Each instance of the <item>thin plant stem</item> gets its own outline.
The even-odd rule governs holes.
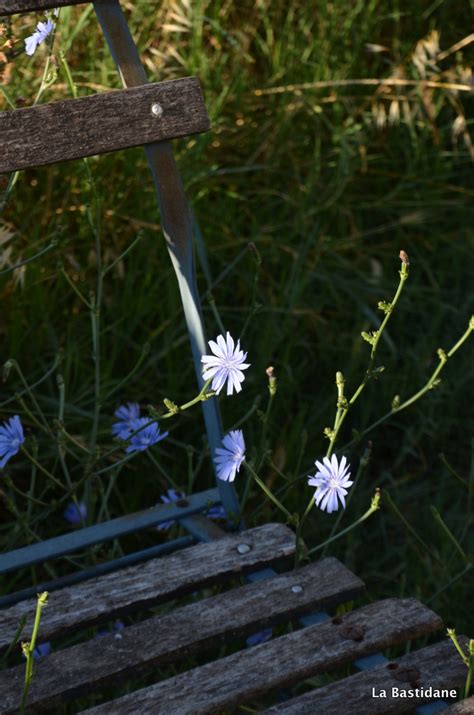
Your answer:
[[[370,508],[357,520],[352,524],[328,539],[310,550],[309,549],[308,556],[323,548],[348,533],[361,524],[380,508],[380,490],[376,490],[376,493],[372,500]]]
[[[474,640],[471,639],[469,642],[469,657],[468,670],[466,678],[464,693],[464,699],[468,698],[470,694],[474,667]]]
[[[143,238],[143,232],[139,231],[134,241],[118,256],[106,267],[104,268],[102,274],[104,278],[120,261],[121,261],[134,249]]]
[[[20,715],[24,715],[25,711],[28,694],[33,676],[33,667],[34,659],[33,654],[36,643],[41,617],[43,607],[47,604],[48,592],[44,592],[38,595],[35,618],[31,640],[29,643],[22,643],[22,649],[26,659],[26,666],[23,692],[20,707]]]
[[[293,516],[291,514],[272,493],[270,489],[267,486],[260,478],[253,468],[249,462],[243,462],[246,468],[256,482],[264,492],[271,501],[284,513],[287,518],[291,521],[293,520]]]
[[[3,655],[1,659],[1,663],[6,663],[10,654],[11,654],[16,647],[23,631],[27,620],[27,615],[23,615],[20,619],[18,626],[13,638],[6,651]]]
[[[9,359],[5,364],[4,371],[8,371],[10,368],[14,368],[18,375],[25,389],[26,395],[27,393],[32,403],[40,416],[43,424],[49,432],[50,430],[47,421],[25,377],[18,363],[15,359]]]
[[[35,504],[44,507],[48,506],[48,504],[32,496],[29,492],[25,493],[16,486],[11,478],[10,478],[7,473],[4,477],[6,483],[10,488],[13,491],[20,496],[28,501],[28,503]]]
[[[40,462],[39,462],[28,452],[24,446],[21,446],[21,450],[25,455],[37,468],[40,471],[48,477],[55,485],[59,487],[63,490],[65,489],[65,485],[60,482],[54,475],[42,466]]]
[[[357,487],[357,485],[361,477],[369,462],[373,445],[369,443],[360,461],[358,469],[354,479],[354,482],[350,491],[346,499],[346,508],[347,508]],[[339,513],[329,536],[329,541],[336,533],[345,510],[341,510]],[[322,556],[326,556],[324,550]]]
[[[84,296],[74,283],[67,272],[64,267],[61,267],[61,273],[65,278],[69,285],[79,298],[84,305],[90,310],[92,310],[92,305]]]
[[[387,325],[399,299],[409,274],[408,264],[406,260],[402,260],[401,269],[399,273],[400,280],[394,297],[390,303],[379,303],[379,307],[384,310],[385,316],[378,330],[370,336],[367,337],[371,344],[371,349],[368,366],[362,381],[349,400],[344,397],[344,382],[341,372],[337,374],[336,382],[338,386],[338,397],[336,417],[334,427],[331,434],[330,441],[326,456],[330,456],[339,433],[349,410],[356,401],[373,375],[373,371],[376,353],[380,339]]]
[[[431,505],[430,509],[435,519],[449,539],[461,556],[464,561],[468,562],[469,560],[466,554],[462,548],[460,544],[451,531],[445,523],[437,509],[432,505]]]
[[[4,407],[18,398],[31,391],[40,385],[50,377],[56,370],[62,359],[62,354],[57,354],[53,363],[53,364],[46,373],[34,383],[15,395],[0,403],[0,408]]]
[[[153,455],[150,450],[145,450],[148,458],[159,472],[160,472],[167,482],[169,482],[175,490],[179,490],[179,487],[173,479],[160,464]]]
[[[439,348],[438,353],[439,363],[423,387],[402,403],[397,406],[393,407],[391,411],[387,413],[370,425],[354,439],[344,446],[343,450],[348,448],[357,441],[358,441],[389,418],[397,414],[411,405],[422,397],[430,390],[435,388],[438,383],[438,377],[448,361],[463,344],[474,330],[474,315],[470,320],[469,325],[465,332],[448,353]]]
[[[0,272],[0,276],[11,272],[21,267],[29,264],[33,262],[42,256],[54,249],[58,244],[58,240],[53,240],[50,244],[32,256],[16,264],[12,265],[5,269]]]

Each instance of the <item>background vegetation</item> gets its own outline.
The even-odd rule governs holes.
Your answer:
[[[343,371],[349,393],[359,384],[368,361],[368,347],[359,334],[380,324],[377,301],[390,299],[398,282],[399,249],[409,252],[411,275],[380,348],[379,363],[387,368],[348,416],[338,449],[388,411],[395,393],[405,399],[425,383],[437,363],[436,349],[451,347],[466,328],[473,309],[472,99],[470,61],[473,5],[467,2],[317,2],[179,0],[151,5],[140,0],[123,4],[151,81],[195,74],[200,77],[213,131],[175,143],[177,157],[208,252],[209,272],[198,266],[209,337],[220,333],[215,310],[227,329],[240,338],[252,364],[241,396],[221,401],[226,430],[241,420],[250,452],[256,458],[262,427],[259,411],[267,406],[266,366],[275,366],[279,387],[266,434],[272,462],[263,462],[260,475],[296,510],[305,505],[310,493],[301,477],[326,450],[323,429],[335,419],[335,370]],[[445,368],[441,385],[408,410],[370,433],[373,456],[339,524],[346,527],[365,511],[377,485],[383,492],[382,511],[329,549],[366,581],[371,597],[416,595],[460,632],[474,633],[469,587],[469,533],[474,482],[471,342]],[[4,272],[53,244],[37,261],[0,275],[2,362],[14,357],[31,385],[51,373],[34,391],[39,404],[50,421],[58,416],[55,357],[62,350],[61,372],[66,388],[65,423],[71,435],[88,434],[93,411],[94,389],[89,312],[67,282],[63,271],[86,296],[95,287],[96,259],[88,212],[91,196],[82,162],[72,162],[24,172],[9,196],[0,219],[0,267]],[[104,401],[98,441],[109,445],[112,413],[125,399],[158,405],[164,397],[186,402],[195,392],[194,374],[176,284],[160,229],[154,191],[141,149],[91,159],[90,166],[100,198],[104,262],[112,262],[140,235],[137,245],[110,273],[104,287],[102,354],[102,397],[108,395],[134,367],[147,343],[149,351],[128,383]],[[213,485],[198,409],[171,425],[171,437],[153,450],[160,472],[144,453],[122,471],[105,502],[106,483],[93,482],[90,521],[153,505],[173,482],[187,491]],[[120,86],[90,5],[61,10],[54,50],[59,73],[41,102],[71,95],[57,52],[64,51],[80,96]],[[20,15],[5,26],[4,90],[16,106],[31,105],[38,90],[47,52],[44,46],[29,60],[22,47],[38,18]],[[1,541],[7,549],[66,530],[61,506],[53,501],[45,511],[16,494],[0,480]],[[13,396],[23,387],[14,369],[2,389],[2,419],[19,412],[31,435],[35,428]],[[311,546],[329,537],[335,518],[314,510],[307,522],[306,539]],[[245,509],[249,525],[280,517],[253,491]],[[15,458],[5,471],[18,488],[29,491],[31,471],[22,458]],[[53,469],[55,446],[40,440],[40,458]],[[355,471],[368,437],[347,452]],[[433,506],[458,543],[457,547],[433,513]],[[12,503],[25,520],[12,517]],[[55,572],[71,568],[64,559]],[[152,532],[143,539],[166,538]],[[103,546],[96,558],[109,555]]]

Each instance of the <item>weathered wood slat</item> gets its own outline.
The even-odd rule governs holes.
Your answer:
[[[294,533],[283,524],[268,524],[247,531],[243,534],[231,535],[213,542],[193,546],[176,553],[135,566],[120,570],[50,594],[48,606],[43,611],[40,636],[42,640],[50,640],[73,630],[110,620],[130,612],[149,607],[158,603],[249,571],[255,570],[294,554]],[[9,645],[23,615],[28,617],[24,633],[31,633],[36,605],[36,600],[26,600],[0,612],[0,652]],[[250,547],[241,554],[237,549],[241,543]]]
[[[171,663],[216,645],[225,639],[236,636],[244,637],[259,630],[283,621],[287,621],[313,608],[324,608],[355,598],[364,591],[364,584],[336,559],[329,558],[293,572],[255,583],[188,605],[162,617],[155,617],[126,628],[116,637],[112,634],[98,641],[91,641],[54,653],[38,662],[28,701],[29,710],[41,706],[42,710],[52,712],[67,700],[90,692],[112,682],[145,672],[160,665]],[[17,712],[24,683],[24,667],[20,666],[0,673],[0,714],[5,715]]]
[[[473,715],[474,711],[474,696],[455,703],[449,707],[441,711],[445,715]]]
[[[385,715],[412,712],[417,705],[439,698],[439,694],[423,696],[421,689],[427,694],[430,687],[435,690],[458,688],[465,682],[466,669],[452,643],[445,641],[412,653],[388,664],[368,670],[310,692],[264,711],[265,715],[281,713],[288,715],[313,715],[320,712],[329,715],[341,713],[341,704],[344,703],[344,710],[352,715]],[[419,689],[409,697],[396,697],[396,692]],[[463,711],[450,709],[442,713],[462,713]],[[447,695],[443,694],[441,699],[447,699]],[[474,709],[464,711],[473,713]]]
[[[81,4],[87,2],[87,0],[0,0],[0,16],[6,16],[18,13],[39,12],[49,9]]]
[[[0,112],[0,135],[2,139],[2,151],[0,155],[0,172],[6,172],[104,153],[207,131],[210,124],[197,78],[190,77],[104,93],[82,98],[60,101],[29,108]]]
[[[442,623],[438,616],[414,599],[390,599],[363,607],[333,621],[306,628],[245,651],[239,652],[118,699],[86,711],[95,715],[137,713],[200,715],[225,711],[277,688],[285,687],[319,672],[340,666],[356,658],[374,651],[424,634],[441,627]]]

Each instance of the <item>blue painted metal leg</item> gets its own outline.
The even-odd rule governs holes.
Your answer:
[[[169,141],[146,145],[145,150],[154,181],[160,206],[163,230],[178,281],[193,355],[199,389],[203,386],[201,356],[208,351],[195,276],[192,218]],[[118,0],[101,0],[93,5],[125,88],[146,84],[148,80]],[[211,456],[222,441],[222,428],[217,398],[202,403]],[[240,510],[237,496],[232,484],[216,479],[222,502],[228,513],[238,515]]]

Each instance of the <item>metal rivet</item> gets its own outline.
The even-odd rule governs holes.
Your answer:
[[[251,549],[250,545],[244,543],[237,545],[236,549],[238,552],[238,553],[243,555],[244,554],[248,553]]]
[[[163,115],[163,110],[162,106],[158,103],[157,102],[152,104],[151,108],[151,112],[154,117],[159,118]]]
[[[122,634],[118,633],[117,632],[114,636],[114,639],[117,640],[121,640],[122,638]]]
[[[303,587],[299,585],[295,585],[291,587],[291,591],[294,593],[299,593],[303,592]]]

